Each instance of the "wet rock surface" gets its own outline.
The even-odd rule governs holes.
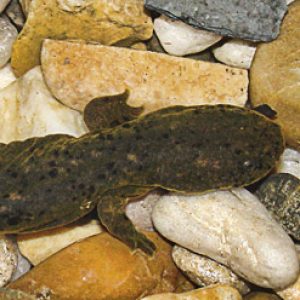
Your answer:
[[[158,0],[146,0],[145,3],[147,8],[155,11],[183,21],[193,26],[213,31],[221,35],[256,41],[269,41],[275,39],[278,35],[282,19],[287,10],[286,0],[268,0],[263,2],[258,0],[244,1],[238,1],[230,0],[222,1],[216,0],[212,1],[200,0],[178,1]]]

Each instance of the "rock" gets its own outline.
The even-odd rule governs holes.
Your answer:
[[[286,0],[287,4],[288,5],[295,1],[296,0]]]
[[[290,286],[285,289],[277,291],[277,293],[282,299],[287,300],[299,300],[300,298],[300,275],[295,283],[294,283]]]
[[[5,11],[6,16],[7,16],[18,29],[20,29],[24,26],[25,20],[25,19],[22,8],[18,0],[11,0],[10,4],[7,7]]]
[[[282,27],[280,36],[274,42],[259,45],[250,71],[251,80],[250,81],[250,99],[253,105],[267,104],[278,113],[276,121],[282,126],[286,137],[287,143],[300,150],[300,91],[300,87],[299,83],[300,79],[300,62],[299,58],[300,40],[300,2],[297,1],[290,5],[288,14],[284,20]]]
[[[286,148],[282,155],[276,171],[279,173],[287,173],[291,174],[300,179],[300,152],[297,151],[290,148]]]
[[[147,51],[147,46],[146,44],[142,42],[140,42],[133,44],[131,47],[131,49],[139,50],[143,51]]]
[[[174,261],[178,268],[182,270],[187,277],[193,282],[199,286],[209,286],[215,284],[225,284],[233,287],[237,289],[242,294],[247,294],[250,290],[247,284],[230,270],[226,267],[204,256],[197,254],[178,246],[174,246],[172,253],[172,257]]]
[[[0,12],[1,14],[4,10],[6,6],[7,6],[10,1],[11,0],[0,0]],[[2,27],[1,25],[0,28]]]
[[[4,66],[4,67],[0,69],[0,90],[7,86],[11,83],[16,80],[16,78],[12,71],[10,64],[8,64]]]
[[[180,21],[169,18],[165,16],[160,17],[155,19],[154,24],[154,29],[165,51],[172,55],[183,56],[191,54],[200,52],[208,48],[222,39],[222,37],[211,32],[204,30],[197,29]]]
[[[43,71],[47,84],[54,96],[68,106],[82,111],[88,102],[96,97],[109,96],[120,94],[127,88],[130,92],[128,104],[135,107],[143,106],[144,114],[172,105],[191,105],[225,103],[243,106],[247,99],[247,87],[248,83],[247,72],[243,70],[230,68],[219,64],[206,63],[184,58],[180,58],[146,51],[138,51],[122,48],[83,44],[72,42],[46,40],[43,45],[41,58]],[[100,62],[95,65],[95,61]],[[63,62],[67,60],[68,64]]]
[[[20,253],[19,249],[17,250],[18,258],[17,257],[18,262],[17,267],[11,279],[12,282],[16,280],[25,274],[29,272],[32,266],[28,260]]]
[[[293,236],[295,239],[300,240],[300,216],[299,212],[300,206],[300,179],[290,174],[286,173],[277,173],[279,174],[274,174],[267,178],[262,184],[257,191],[256,194],[259,199],[272,215],[277,222],[280,223],[287,233]]]
[[[215,286],[199,289],[191,291],[186,293],[180,294],[164,293],[166,294],[155,295],[143,298],[141,300],[242,300],[242,298],[236,289],[225,285],[215,285]]]
[[[255,292],[248,295],[243,299],[246,300],[280,300],[280,298],[274,294],[259,292]]]
[[[147,50],[149,51],[161,53],[166,53],[166,52],[161,45],[159,40],[155,32],[155,30],[152,37],[152,38],[146,42],[147,46]]]
[[[0,243],[0,287],[4,286],[11,280],[12,276],[16,269],[17,265],[17,249],[15,243],[10,239],[4,236],[1,236]]]
[[[154,231],[154,230],[151,217],[154,205],[156,204],[161,196],[161,195],[162,194],[157,191],[155,191],[150,193],[141,199],[137,200],[137,201],[129,203],[126,207],[126,215],[132,222],[137,228],[148,231]]]
[[[238,275],[259,286],[271,288],[285,287],[295,281],[299,272],[298,257],[293,242],[280,226],[271,217],[266,209],[254,195],[244,189],[235,189],[231,191],[219,191],[197,196],[170,195],[162,196],[154,208],[152,217],[155,228],[164,236],[175,243],[196,253],[204,255],[218,262],[227,266]]]
[[[52,255],[72,244],[79,241],[91,236],[97,235],[102,232],[102,228],[98,221],[93,220],[88,222],[78,222],[72,225],[67,226],[55,229],[44,231],[37,233],[28,234],[24,235],[19,235],[17,238],[18,245],[21,252],[33,265],[37,265]]]
[[[30,295],[21,291],[11,289],[1,288],[0,291],[0,300],[37,300],[37,298],[32,295]]]
[[[42,42],[45,38],[60,39],[71,39],[84,40],[96,42],[106,45],[118,44],[129,45],[141,40],[146,40],[152,37],[153,26],[151,18],[144,12],[143,0],[125,1],[127,0],[117,0],[113,1],[101,0],[82,1],[32,0],[31,2],[27,20],[23,29],[13,47],[11,65],[16,75],[20,76],[35,66],[40,64],[40,51]],[[81,5],[77,5],[80,1]],[[67,7],[71,8],[66,10]]]
[[[32,1],[33,0],[19,0],[20,3],[22,7],[24,15],[27,17],[29,9],[29,6]]]
[[[127,246],[111,236],[107,233],[103,233],[74,244],[57,253],[37,266],[30,272],[18,280],[10,284],[8,287],[21,290],[25,292],[37,295],[42,291],[47,291],[50,299],[52,295],[56,295],[60,300],[69,299],[74,299],[78,300],[85,299],[110,300],[125,299],[139,299],[147,295],[156,293],[171,292],[175,289],[177,282],[181,275],[179,273],[171,258],[171,246],[162,239],[156,233],[146,233],[149,238],[156,244],[157,250],[153,257],[145,255],[142,251],[131,251]]]
[[[3,116],[0,120],[0,125],[1,129],[0,136],[0,142],[7,143],[17,140],[23,140],[31,137],[42,136],[57,133],[63,133],[75,136],[80,136],[88,131],[84,123],[82,115],[78,112],[68,108],[56,101],[48,90],[44,82],[40,67],[36,67],[21,78],[11,84],[0,91],[0,115]]]
[[[57,1],[60,8],[65,11],[72,12],[79,12],[85,9],[89,6],[92,6],[93,2],[93,0],[59,0]]]
[[[214,48],[213,52],[216,59],[226,64],[234,67],[246,69],[250,69],[251,64],[255,54],[256,49],[256,45],[250,42],[238,40],[232,40],[227,42],[220,47]]]
[[[0,46],[1,44],[0,51],[0,68],[2,68],[9,60],[11,56],[12,46],[17,37],[18,33],[16,29],[7,18],[1,17],[0,18]]]
[[[269,41],[274,39],[278,36],[282,19],[287,10],[286,0],[266,0],[262,2],[257,0],[239,1],[232,0],[222,1],[191,0],[187,1],[151,0],[145,0],[145,4],[146,8],[159,12],[174,18],[179,19],[193,26],[209,30],[221,35],[250,40],[257,41]]]

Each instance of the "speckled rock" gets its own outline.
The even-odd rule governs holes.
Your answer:
[[[221,46],[214,49],[213,52],[216,59],[228,65],[235,67],[246,69],[250,69],[250,67],[254,57],[256,49],[256,45],[250,42],[239,40],[232,40],[225,43]]]
[[[217,33],[226,36],[244,39],[264,41],[269,41],[275,39],[278,35],[280,28],[281,22],[287,10],[286,0],[266,0],[262,2],[257,0],[239,1],[232,0],[222,1],[214,0],[212,1],[200,0],[178,1],[160,0],[145,0],[145,4],[147,8],[155,11],[183,21],[198,28],[203,28]]]
[[[176,294],[168,293],[156,295],[151,296],[143,298],[142,300],[242,300],[242,298],[236,289],[225,285],[217,285],[209,287],[195,290],[186,293],[180,294]]]
[[[70,245],[91,236],[97,235],[102,232],[102,227],[97,220],[93,220],[88,222],[84,221],[81,221],[71,225],[55,229],[44,231],[37,233],[28,234],[24,235],[19,235],[17,238],[18,245],[21,252],[33,265],[36,265],[47,259],[47,258]]]
[[[199,196],[180,196],[175,194],[162,196],[154,208],[152,217],[155,228],[164,236],[175,243],[196,253],[207,256],[227,266],[238,275],[259,286],[274,288],[286,287],[297,279],[299,271],[298,257],[293,242],[280,226],[271,217],[267,210],[254,195],[244,189],[235,189],[231,191],[221,191],[213,192]]]
[[[134,0],[130,1],[122,0],[118,0],[110,1],[104,0],[80,1],[79,7],[75,2],[79,3],[79,1],[36,0],[32,0],[29,8],[28,17],[24,27],[13,47],[11,64],[16,75],[20,76],[40,63],[40,51],[42,42],[45,38],[60,39],[76,39],[96,42],[107,45],[117,44],[129,45],[141,40],[146,40],[152,37],[153,27],[151,18],[144,12],[143,0]]]
[[[268,293],[259,292],[255,292],[248,295],[243,299],[246,300],[280,300],[280,299],[277,295]]]
[[[0,90],[7,86],[11,83],[16,80],[16,78],[11,68],[10,64],[8,64],[6,65],[0,69]]]
[[[221,36],[208,31],[204,30],[197,29],[180,21],[169,18],[165,16],[160,17],[155,19],[154,24],[154,30],[158,37],[165,51],[172,55],[183,56],[191,54],[200,52],[208,48],[222,39]]]
[[[10,1],[11,0],[0,0],[0,13],[2,13],[3,12],[5,8],[8,4]]]
[[[285,231],[294,237],[295,239],[300,240],[300,179],[290,174],[284,173],[277,173],[279,174],[274,174],[267,178],[262,184],[256,193],[256,194],[260,200],[277,221],[281,224]]]
[[[4,288],[6,289],[2,288],[0,290],[0,300],[37,300],[36,296],[30,295],[21,291],[10,289]]]
[[[296,150],[288,148],[286,148],[282,155],[279,163],[277,167],[277,172],[280,173],[287,173],[291,174],[300,179],[300,152]]]
[[[0,68],[4,66],[9,60],[11,56],[12,46],[12,45],[16,39],[18,33],[16,29],[11,23],[8,18],[0,17]]]
[[[215,284],[224,284],[229,285],[237,289],[242,294],[247,294],[250,290],[247,284],[230,270],[226,267],[206,257],[192,252],[188,250],[178,246],[174,246],[172,253],[172,257],[177,267],[183,271],[189,279],[199,286],[209,286]]]
[[[47,84],[54,96],[68,106],[82,111],[90,100],[103,96],[121,94],[126,88],[130,90],[128,104],[135,107],[142,105],[144,114],[172,105],[191,105],[225,103],[243,106],[247,99],[248,76],[246,71],[232,68],[219,64],[214,64],[145,51],[139,51],[117,47],[111,47],[50,40],[46,40],[43,45],[41,58],[43,71]],[[100,62],[95,65],[95,61]],[[68,64],[63,62],[67,60]]]
[[[40,67],[36,67],[21,78],[11,84],[0,91],[0,114],[3,118],[0,118],[0,125],[1,129],[0,136],[0,142],[7,143],[17,140],[21,140],[37,136],[43,136],[55,133],[65,133],[75,136],[79,136],[87,132],[83,117],[80,113],[66,107],[60,103],[52,96],[44,82]]]
[[[155,191],[150,193],[141,199],[138,199],[137,201],[129,203],[126,207],[126,215],[132,222],[137,228],[148,231],[154,231],[151,215],[152,215],[153,208],[158,201],[161,196],[161,194],[159,191]]]
[[[253,105],[267,104],[278,113],[276,120],[282,127],[288,144],[300,150],[300,87],[299,83],[300,79],[300,62],[299,58],[300,40],[300,1],[296,1],[289,6],[289,12],[283,22],[281,32],[277,40],[270,43],[259,44],[250,72],[250,99]]]
[[[5,11],[6,16],[10,19],[13,24],[19,29],[21,29],[24,25],[25,21],[25,17],[20,3],[18,0],[11,0],[10,4],[7,7]]]
[[[0,238],[0,287],[2,287],[8,283],[11,279],[17,267],[17,248],[14,242],[10,239],[6,237],[2,236]]]
[[[30,272],[8,286],[9,288],[18,289],[28,293],[37,295],[42,291],[48,291],[49,297],[54,294],[61,300],[69,299],[83,300],[81,299],[114,300],[124,300],[139,299],[148,295],[153,294],[174,291],[177,285],[178,279],[182,277],[172,261],[171,254],[171,246],[156,234],[147,232],[146,235],[156,244],[157,250],[153,257],[147,255],[140,251],[131,251],[125,244],[105,233],[84,240],[74,244],[57,253],[37,266]]]

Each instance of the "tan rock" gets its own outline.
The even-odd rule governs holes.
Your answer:
[[[49,257],[59,251],[74,243],[82,240],[93,235],[97,235],[102,232],[102,228],[98,221],[93,220],[88,222],[79,222],[72,225],[67,226],[51,230],[44,231],[25,235],[19,235],[17,238],[18,245],[21,252],[33,265],[36,265],[47,259]]]
[[[225,285],[218,285],[205,288],[194,290],[186,293],[180,294],[164,293],[166,294],[155,295],[143,298],[142,300],[242,300],[242,298],[236,289]]]
[[[247,99],[247,88],[248,82],[247,71],[231,68],[223,65],[197,61],[191,59],[174,57],[164,54],[120,48],[60,41],[46,40],[43,45],[41,58],[43,71],[47,84],[54,95],[65,104],[81,111],[92,98],[120,94],[127,88],[131,91],[128,104],[132,106],[143,106],[146,113],[172,105],[190,105],[228,103],[243,106]]]
[[[288,143],[296,148],[300,149],[300,79],[300,62],[299,58],[300,54],[300,1],[296,1],[289,6],[289,11],[282,24],[281,33],[277,39],[269,43],[265,43],[258,46],[250,74],[250,100],[254,106],[265,103],[271,106],[278,114],[277,122],[282,126]]]
[[[105,0],[96,0],[88,1],[88,5],[78,5],[82,9],[76,10],[77,5],[72,5],[71,1],[43,0],[32,0],[29,7],[28,17],[24,27],[13,47],[11,64],[14,71],[17,76],[21,76],[30,69],[39,64],[41,42],[46,38],[63,39],[78,39],[92,41],[107,45],[119,43],[129,45],[137,41],[151,39],[153,28],[152,20],[145,12],[142,0],[115,0],[111,1]],[[75,8],[70,12],[66,7],[73,8]]]
[[[280,300],[280,298],[274,294],[259,292],[255,292],[248,295],[243,299],[246,300]]]
[[[12,71],[10,64],[8,64],[4,66],[4,67],[0,69],[0,90],[7,86],[11,83],[16,80],[16,78]]]
[[[242,294],[247,294],[250,290],[246,282],[241,279],[228,268],[207,257],[194,253],[188,250],[178,246],[174,246],[172,253],[173,260],[178,267],[180,269],[185,273],[190,280],[199,286],[209,286],[215,284],[225,284],[231,286],[235,288]]]
[[[30,295],[21,291],[10,289],[6,289],[2,288],[1,290],[0,288],[0,300],[36,300],[36,296],[35,298],[33,295]]]
[[[171,246],[155,233],[144,233],[156,244],[157,250],[152,258],[140,251],[131,251],[127,246],[106,233],[91,237],[81,242],[76,243],[57,253],[37,266],[30,272],[7,287],[17,289],[36,295],[44,291],[48,293],[50,300],[52,295],[56,295],[60,300],[68,299],[77,300],[89,300],[93,299],[102,300],[126,300],[139,299],[147,295],[156,293],[171,292],[175,290],[180,275],[178,270],[171,259]]]

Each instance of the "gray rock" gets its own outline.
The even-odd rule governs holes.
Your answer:
[[[21,5],[18,0],[12,0],[8,6],[7,7],[5,11],[6,16],[7,16],[18,29],[20,29],[23,27],[25,20],[25,19]]]
[[[0,17],[0,68],[4,66],[8,61],[10,59],[12,46],[13,43],[17,37],[18,33],[16,29],[11,23],[7,17]]]
[[[269,41],[274,39],[279,35],[281,21],[287,10],[286,0],[250,0],[246,1],[242,0],[210,0],[212,1],[202,0],[173,1],[167,0],[145,0],[145,6],[149,9],[166,15],[173,18],[179,19],[193,26],[206,29],[212,31],[221,35],[255,41]]]
[[[290,174],[286,173],[279,173],[271,176],[262,184],[256,193],[260,200],[265,206],[277,221],[281,224],[285,231],[294,237],[295,239],[300,240],[300,179]]]
[[[3,11],[10,1],[11,0],[0,0],[0,13],[4,12]]]

